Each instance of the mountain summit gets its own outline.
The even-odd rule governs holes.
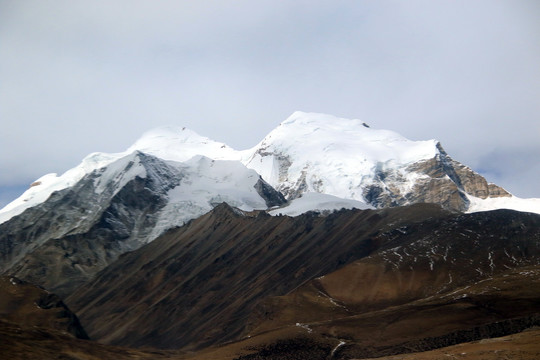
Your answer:
[[[115,260],[121,254],[133,250],[154,239],[166,230],[177,227],[210,211],[217,205],[224,202],[244,211],[261,210],[286,203],[284,197],[269,185],[253,170],[247,168],[238,161],[216,160],[200,155],[195,156],[184,162],[166,161],[138,150],[123,156],[116,154],[110,156],[97,154],[93,158],[113,160],[80,176],[84,166],[91,170],[91,161],[88,157],[80,166],[59,177],[52,177],[33,187],[22,196],[21,204],[11,211],[18,211],[27,204],[33,204],[0,225],[0,272],[8,272],[50,289],[62,295],[70,291]],[[51,195],[47,197],[37,191],[41,186]]]
[[[86,157],[81,164],[60,176],[49,174],[37,180],[29,190],[0,211],[0,224],[29,208],[45,201],[52,193],[72,186],[84,176],[136,151],[151,155],[163,160],[184,162],[195,156],[200,155],[216,160],[239,161],[262,176],[264,180],[290,200],[296,199],[307,193],[319,193],[362,202],[377,208],[396,206],[425,202],[439,204],[450,210],[470,212],[505,208],[540,213],[540,199],[519,199],[497,185],[489,183],[483,177],[466,166],[452,159],[437,140],[412,141],[392,131],[375,129],[360,120],[340,118],[326,114],[295,112],[253,148],[240,151],[181,127],[165,127],[149,131],[124,152],[115,154],[93,153]]]
[[[540,199],[519,199],[497,185],[489,183],[483,177],[466,166],[452,159],[437,140],[412,141],[392,131],[375,129],[360,120],[346,119],[324,114],[295,112],[270,133],[255,147],[242,153],[242,160],[246,166],[255,170],[272,186],[283,193],[289,199],[294,199],[306,193],[315,192],[362,201],[376,208],[380,208],[420,203],[437,203],[450,210],[468,212],[505,208],[540,213]]]
[[[343,119],[328,115],[296,112],[273,131],[253,149],[252,153],[245,161],[246,166],[256,170],[264,179],[290,199],[295,198],[306,192],[318,192],[363,201],[378,208],[422,202],[437,203],[448,209],[466,211],[470,204],[469,196],[480,198],[510,196],[504,189],[487,183],[481,176],[450,158],[437,140],[411,141],[392,131],[372,129],[365,123],[358,120]]]

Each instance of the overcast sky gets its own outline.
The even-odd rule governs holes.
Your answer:
[[[343,1],[266,1],[150,1],[122,0],[92,1],[0,0],[0,207],[20,194],[34,179],[51,172],[61,173],[77,165],[89,152],[122,152],[147,130],[162,125],[184,126],[240,150],[253,146],[295,110],[327,113],[342,117],[362,119],[373,128],[391,129],[413,140],[438,139],[450,155],[519,197],[540,197],[540,13],[540,1],[468,1]]]

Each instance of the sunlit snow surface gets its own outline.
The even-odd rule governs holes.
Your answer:
[[[114,163],[138,150],[165,160],[185,163],[199,154],[215,160],[229,160],[230,169],[245,169],[242,164],[255,171],[276,188],[292,188],[304,178],[308,193],[320,193],[357,201],[356,208],[364,201],[362,189],[372,182],[375,170],[396,169],[406,180],[399,185],[406,191],[416,182],[421,174],[403,172],[407,165],[421,160],[433,158],[438,152],[436,140],[412,141],[392,131],[373,129],[359,120],[344,119],[322,114],[295,112],[253,148],[241,151],[235,150],[222,143],[214,141],[183,127],[170,127],[154,129],[146,133],[124,152],[115,154],[93,153],[86,157],[81,164],[61,175],[48,174],[40,178],[18,198],[0,210],[0,224],[28,208],[43,202],[55,191],[72,186],[86,174]],[[498,198],[484,200],[471,197],[471,212],[505,208],[540,213],[540,199]],[[312,206],[317,207],[309,210],[321,210],[334,200],[313,199],[313,195],[305,194],[303,198],[295,200],[289,206],[290,214],[299,212]],[[198,180],[201,185],[199,189],[192,188],[193,192],[190,196],[196,197],[204,190],[202,185],[219,188],[219,181],[209,180]],[[166,207],[179,209],[187,203],[178,202],[177,190],[170,193],[171,203]],[[230,201],[233,206],[239,205],[233,201],[240,194],[224,193],[221,199]],[[245,203],[241,198],[239,203],[248,204],[252,199],[247,197]],[[187,188],[182,192],[192,191]]]
[[[493,210],[498,209],[507,209],[540,214],[540,198],[532,198],[524,199],[513,196],[511,197],[491,198],[483,199],[467,196],[471,203],[467,212],[476,212]]]
[[[364,201],[363,194],[364,187],[372,182],[377,169],[382,170],[389,168],[399,169],[414,162],[433,158],[438,152],[436,140],[420,141],[411,141],[392,131],[372,129],[359,120],[344,119],[322,114],[296,112],[267,136],[256,147],[244,153],[244,163],[250,168],[254,169],[271,185],[279,189],[292,188],[304,178],[309,192],[318,192],[360,201]]]
[[[240,160],[240,156],[239,152],[222,143],[214,141],[186,128],[178,127],[163,127],[148,131],[127,150],[127,152],[139,151],[150,154],[165,160],[171,160],[181,162],[186,161],[197,155],[201,155],[218,160]]]

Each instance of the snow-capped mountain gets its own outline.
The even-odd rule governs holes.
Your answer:
[[[264,138],[251,152],[250,156],[244,160],[247,166],[254,169],[289,198],[295,198],[300,194],[307,191],[321,192],[344,198],[364,200],[363,187],[372,183],[377,171],[396,168],[419,160],[432,158],[437,154],[436,141],[410,141],[391,131],[370,129],[368,125],[358,120],[343,119],[321,114],[309,114],[296,112]]]
[[[146,133],[125,152],[113,154],[92,153],[80,165],[59,176],[50,173],[37,180],[24,194],[0,211],[0,273],[8,273],[44,287],[76,302],[87,316],[85,320],[94,320],[93,333],[126,345],[178,346],[180,338],[187,350],[224,341],[241,340],[257,326],[261,330],[278,315],[302,308],[297,301],[315,299],[323,318],[312,318],[312,325],[321,324],[328,309],[342,321],[344,315],[351,317],[341,290],[330,296],[328,292],[363,279],[369,284],[387,274],[390,281],[412,276],[408,284],[424,286],[426,277],[438,281],[441,289],[455,295],[453,275],[484,273],[537,264],[534,243],[539,215],[508,211],[458,214],[454,211],[474,212],[504,207],[540,213],[540,199],[519,199],[451,158],[436,140],[411,141],[392,131],[372,129],[362,121],[343,119],[327,115],[296,112],[255,146],[241,152],[184,128],[160,128]],[[347,274],[332,283],[320,280],[331,272],[366,256],[368,277]],[[289,302],[284,295],[300,288],[316,292]],[[319,314],[319,310],[288,319],[295,328],[302,316]],[[453,266],[450,273],[433,272],[438,267]],[[407,288],[395,298],[399,300],[414,293]],[[261,303],[274,295],[286,302]],[[344,208],[382,210],[332,212]],[[473,242],[476,250],[462,258]],[[313,279],[330,287],[311,286]],[[362,300],[365,296],[365,285],[357,292]],[[342,335],[334,339],[342,346]],[[322,357],[335,353],[336,346]],[[426,296],[425,287],[417,293]],[[329,331],[320,328],[324,338]],[[436,290],[429,281],[431,294]]]
[[[448,209],[471,212],[505,208],[540,213],[540,199],[520,199],[486,180],[469,168],[452,159],[437,140],[411,141],[392,131],[374,129],[360,120],[345,119],[323,114],[295,112],[253,148],[241,151],[237,151],[224,144],[199,135],[189,129],[178,127],[159,128],[149,131],[124,152],[115,154],[95,153],[85,158],[81,164],[62,175],[48,174],[39,179],[20,197],[0,210],[0,223],[44,201],[55,191],[71,187],[84,176],[136,151],[152,155],[163,160],[184,162],[199,154],[215,160],[241,161],[244,165],[260,174],[264,180],[291,200],[300,197],[305,193],[319,193],[361,202],[377,208],[423,202],[438,203]],[[315,210],[323,203],[309,201]]]
[[[316,192],[364,202],[378,208],[423,202],[437,203],[448,209],[462,211],[490,210],[501,208],[540,212],[540,200],[517,199],[505,190],[488,182],[480,175],[451,158],[437,140],[411,141],[392,131],[372,129],[363,121],[338,118],[330,115],[296,112],[269,134],[254,148],[242,153],[245,165],[255,170],[269,183],[289,199],[294,199],[307,192]]]
[[[35,181],[28,190],[15,200],[0,210],[0,223],[4,222],[30,208],[46,201],[53,192],[72,187],[84,177],[94,172],[102,172],[103,176],[99,177],[100,188],[97,189],[98,193],[109,181],[122,177],[129,177],[130,173],[136,172],[137,167],[130,169],[126,174],[120,173],[113,176],[109,173],[122,168],[123,163],[129,159],[132,154],[147,154],[163,161],[186,163],[187,167],[193,167],[194,172],[200,170],[203,177],[209,175],[209,171],[215,173],[215,186],[208,189],[209,192],[228,186],[227,181],[247,176],[246,169],[239,161],[239,152],[232,149],[223,144],[211,140],[185,128],[169,128],[156,129],[149,131],[124,152],[111,154],[98,152],[88,155],[79,165],[59,176],[53,173],[45,175]],[[228,162],[222,163],[211,162],[212,167],[194,166],[194,162],[204,162],[201,157],[206,157],[212,160],[222,160]],[[237,200],[229,196],[229,200],[243,208],[242,197]],[[251,170],[249,177],[258,176]],[[217,180],[221,173],[221,181]],[[266,208],[258,206],[257,209]],[[253,202],[252,198],[247,202]]]
[[[185,128],[163,128],[149,131],[131,147],[130,151],[139,150],[167,160],[184,161],[198,153],[213,159],[238,160],[261,175],[263,179],[290,200],[296,199],[307,193],[318,193],[342,198],[337,203],[349,200],[357,201],[354,206],[362,208],[369,206],[378,208],[424,202],[437,203],[448,209],[469,212],[490,210],[503,208],[540,213],[540,199],[519,199],[495,184],[489,183],[483,177],[466,166],[452,159],[437,140],[412,141],[392,131],[375,129],[360,120],[339,118],[331,115],[313,113],[295,112],[251,149],[237,151],[224,144],[199,135]],[[313,210],[327,209],[329,202],[322,198],[318,201],[311,195],[309,203]],[[297,213],[293,210],[281,213]]]
[[[154,239],[165,231],[202,215],[223,201],[244,211],[261,210],[284,204],[285,199],[254,172],[237,161],[215,160],[199,155],[184,162],[167,161],[138,151],[126,154],[94,154],[84,160],[82,164],[59,177],[50,175],[43,178],[20,198],[9,211],[19,213],[0,225],[0,271],[10,273],[63,293],[89,278],[123,253],[133,250]]]

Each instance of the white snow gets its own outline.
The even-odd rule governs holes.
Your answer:
[[[69,170],[60,176],[56,174],[47,174],[34,182],[35,186],[31,187],[19,197],[0,210],[0,224],[30,208],[45,201],[55,191],[61,190],[72,186],[83,177],[93,171],[105,167],[114,162],[138,151],[153,155],[162,159],[183,162],[197,155],[203,155],[215,159],[240,160],[240,152],[234,150],[224,144],[213,141],[185,128],[163,127],[147,132],[129,148],[125,152],[111,154],[95,152],[89,155],[77,166]]]
[[[186,161],[197,155],[201,155],[218,160],[239,160],[240,156],[239,152],[222,143],[214,141],[206,137],[202,136],[191,130],[179,127],[161,127],[147,132],[128,149],[127,152],[139,151],[150,154],[165,160],[169,160],[181,162]]]
[[[433,158],[438,152],[436,140],[420,141],[411,141],[392,131],[374,129],[365,127],[362,121],[339,118],[330,115],[310,113],[295,112],[252,149],[244,151],[242,161],[250,168],[254,169],[271,185],[279,189],[293,186],[305,176],[308,192],[319,192],[340,197],[364,201],[362,187],[372,181],[375,169],[399,168],[420,160]],[[415,181],[414,176],[409,181]]]
[[[346,344],[346,342],[342,341],[341,340],[331,352],[330,357],[331,358],[332,358],[337,350],[342,346]]]
[[[110,195],[113,196],[120,190],[130,181],[137,176],[143,178],[147,176],[145,168],[141,164],[136,152],[134,152],[112,162],[101,168],[100,175],[95,181],[95,189],[96,193],[102,193],[109,184],[114,183],[115,187],[114,192]],[[128,166],[131,162],[132,166]]]
[[[292,200],[287,206],[269,211],[269,214],[274,215],[298,216],[309,211],[330,212],[342,209],[342,208],[349,209],[372,209],[373,207],[363,202],[355,200],[339,198],[335,196],[319,193],[311,192],[309,193],[305,193],[299,198]]]
[[[300,323],[296,323],[296,326],[305,329],[308,333],[312,333],[313,330],[308,326],[310,325]]]
[[[467,212],[473,212],[488,211],[498,209],[507,209],[540,214],[540,198],[531,198],[525,199],[514,196],[482,199],[468,195],[467,197],[470,201],[470,206]]]
[[[259,180],[259,175],[254,171],[247,168],[237,161],[215,160],[202,156],[196,156],[185,162],[175,164],[181,169],[183,177],[180,185],[168,191],[169,203],[160,211],[158,221],[149,239],[153,239],[166,230],[174,226],[180,226],[184,223],[208,212],[216,205],[223,202],[244,211],[263,210],[267,208],[265,200],[259,195],[254,187]]]

